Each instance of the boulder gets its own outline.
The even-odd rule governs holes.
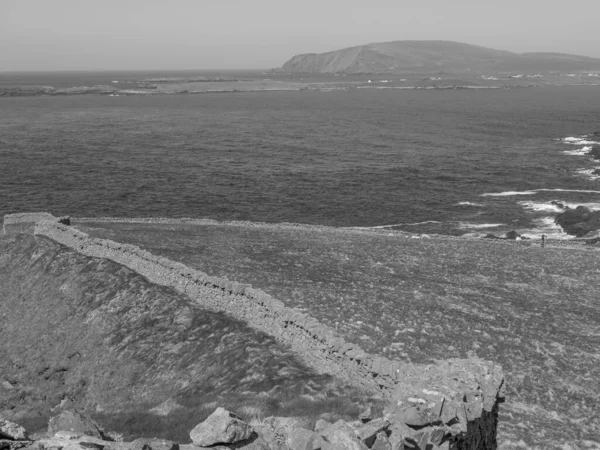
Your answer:
[[[195,445],[202,446],[212,446],[216,444],[231,444],[249,439],[254,431],[251,426],[246,423],[239,417],[223,408],[219,407],[203,422],[197,425],[190,433],[191,440]]]
[[[365,424],[354,430],[357,437],[369,447],[372,446],[378,433],[386,429],[390,424],[388,420],[384,418],[380,418],[371,421]]]
[[[340,420],[321,433],[323,440],[322,450],[364,450],[369,448],[362,442],[361,442],[355,434],[353,429],[345,422]]]
[[[322,438],[316,433],[312,431],[307,430],[303,428],[294,428],[289,434],[287,440],[287,445],[290,450],[313,450],[315,442],[319,442]]]
[[[505,239],[514,240],[521,238],[521,237],[515,230],[511,230],[505,234]]]
[[[87,436],[91,436],[102,439],[107,439],[103,429],[92,419],[86,414],[73,409],[73,410],[62,411],[60,414],[51,418],[48,424],[48,434],[53,436],[60,431],[67,431]]]
[[[110,442],[94,437],[82,435],[72,432],[60,431],[51,438],[40,440],[36,442],[36,446],[40,450],[103,450],[110,445]]]
[[[0,439],[9,440],[28,440],[28,436],[26,430],[21,426],[17,424],[6,419],[0,417]]]
[[[332,425],[332,423],[326,420],[322,419],[318,419],[316,423],[315,424],[314,430],[317,432],[320,432],[326,429]]]
[[[557,215],[555,219],[555,223],[561,226],[566,233],[578,237],[582,237],[589,233],[600,230],[600,211],[592,211],[588,208],[580,205],[575,208],[568,208],[563,212]]]
[[[392,445],[387,435],[384,431],[380,431],[376,436],[373,444],[370,448],[372,449],[370,450],[392,450]]]

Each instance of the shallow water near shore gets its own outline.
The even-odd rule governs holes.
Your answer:
[[[76,216],[185,217],[370,227],[388,227],[418,233],[464,234],[472,232],[501,234],[513,229],[534,238],[544,233],[555,238],[568,238],[553,221],[558,211],[555,203],[598,206],[600,202],[600,181],[589,173],[597,165],[583,149],[595,140],[591,133],[600,128],[600,88],[593,86],[573,86],[486,90],[353,90],[342,92],[258,92],[140,97],[79,96],[12,98],[0,98],[0,214],[43,210]]]

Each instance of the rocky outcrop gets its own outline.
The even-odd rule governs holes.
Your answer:
[[[357,345],[347,342],[336,333],[305,314],[285,306],[262,291],[225,279],[216,278],[167,259],[153,255],[134,246],[93,238],[80,231],[60,223],[56,219],[36,222],[34,233],[49,237],[85,255],[110,259],[134,270],[157,284],[171,287],[195,300],[204,307],[216,311],[222,311],[276,337],[281,342],[295,350],[305,361],[320,372],[329,373],[365,390],[379,393],[391,402],[387,412],[400,432],[416,442],[431,442],[443,440],[470,444],[465,448],[482,449],[495,448],[498,403],[503,398],[504,382],[501,368],[476,358],[465,360],[456,359],[429,365],[413,365],[366,353]],[[344,439],[336,431],[334,439]],[[18,223],[17,219],[13,217],[8,222]]]
[[[584,206],[578,206],[575,208],[568,208],[563,212],[557,215],[555,219],[555,223],[561,226],[566,233],[578,237],[582,237],[590,233],[600,230],[600,211],[592,211],[588,208]]]

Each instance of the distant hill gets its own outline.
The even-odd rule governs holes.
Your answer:
[[[442,71],[464,72],[469,71],[553,71],[600,70],[600,59],[576,55],[553,53],[525,53],[521,54],[451,41],[392,41],[394,42],[374,43],[318,54],[302,54],[294,56],[283,65],[278,71],[290,73],[334,73],[353,74],[366,73],[375,74]]]

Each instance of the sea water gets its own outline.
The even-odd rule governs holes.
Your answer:
[[[553,221],[564,205],[600,209],[600,181],[592,172],[600,164],[587,154],[600,137],[592,134],[600,128],[600,86],[571,86],[504,89],[444,90],[351,89],[343,91],[300,91],[209,93],[193,95],[125,96],[111,97],[98,95],[0,98],[0,214],[40,210],[75,216],[185,217],[333,225],[347,227],[389,227],[408,231],[459,235],[472,232],[501,234],[513,229],[535,238],[543,233],[558,238],[568,238]],[[89,85],[117,78],[119,74],[94,75]],[[53,85],[74,85],[70,77]],[[46,84],[41,76],[28,84]],[[124,83],[141,77],[134,73]],[[12,84],[5,75],[2,84]]]

